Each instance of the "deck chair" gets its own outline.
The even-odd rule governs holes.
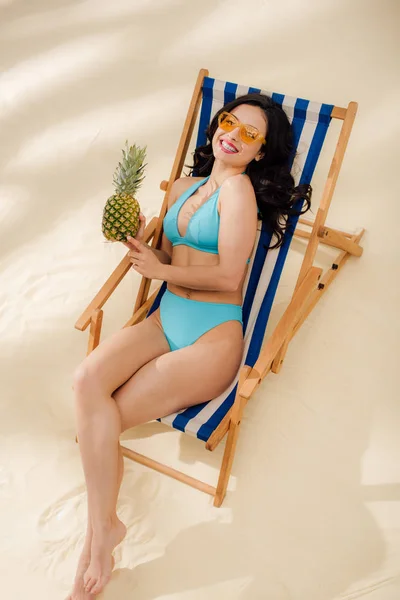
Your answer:
[[[218,397],[156,420],[204,442],[206,450],[213,451],[227,434],[221,466],[216,486],[201,481],[123,446],[124,456],[187,484],[213,496],[213,506],[221,506],[227,490],[243,412],[248,401],[269,372],[279,373],[290,342],[314,307],[328,288],[350,256],[361,256],[363,250],[359,243],[364,233],[364,229],[351,233],[329,227],[325,224],[332,197],[358,107],[357,102],[350,102],[347,108],[316,102],[211,78],[207,69],[201,69],[197,78],[169,180],[161,181],[160,188],[166,192],[159,216],[151,220],[145,229],[145,240],[155,248],[161,247],[162,222],[167,210],[168,198],[173,182],[180,177],[198,115],[197,146],[206,143],[205,130],[215,113],[228,101],[252,91],[266,93],[282,106],[293,125],[296,150],[301,147],[297,159],[298,175],[292,171],[296,186],[300,183],[310,183],[332,118],[343,121],[318,210],[313,221],[296,216],[289,219],[282,247],[268,251],[271,238],[260,220],[253,252],[243,290],[243,323],[245,350],[237,376],[226,391]],[[305,254],[291,300],[271,335],[264,339],[273,302],[293,235],[307,239]],[[127,254],[76,322],[75,327],[83,332],[90,325],[88,354],[99,344],[103,314],[102,307],[122,279],[132,268]],[[149,296],[151,280],[142,277],[132,316],[123,327],[131,326],[152,314],[158,307],[166,287],[165,281]],[[340,249],[329,270],[323,274],[323,269],[314,266],[314,258],[320,243]],[[303,200],[300,201],[296,212],[300,212]],[[303,224],[307,229],[297,227],[298,223]]]

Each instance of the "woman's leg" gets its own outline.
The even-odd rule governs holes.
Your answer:
[[[111,576],[111,554],[115,546],[124,538],[126,528],[116,516],[116,507],[119,488],[118,465],[122,464],[122,455],[119,455],[119,438],[121,431],[120,413],[112,394],[145,364],[154,358],[170,351],[169,346],[158,320],[158,310],[137,325],[120,330],[100,344],[89,354],[78,368],[74,377],[75,409],[77,435],[87,487],[90,526],[88,523],[87,540],[91,535],[90,553],[90,563],[84,576],[84,582],[88,592],[99,593]]]
[[[79,559],[73,589],[71,593],[66,600],[91,600],[95,597],[85,591],[84,580],[84,574],[89,567],[91,554],[92,531],[90,507],[88,502],[88,508],[87,527],[85,539],[81,555]],[[117,488],[119,493],[123,477],[124,469],[124,464],[121,446],[119,444],[119,452],[118,477]]]
[[[111,552],[122,540],[127,529],[118,518],[116,512],[118,489],[119,441],[121,430],[120,414],[114,399],[103,390],[93,378],[83,376],[81,380],[75,382],[76,426],[83,467],[87,488],[89,512],[92,529],[91,554],[89,566],[84,576],[85,591],[98,594],[108,582],[111,576]]]

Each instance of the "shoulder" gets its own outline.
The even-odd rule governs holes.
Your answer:
[[[257,214],[257,205],[255,191],[249,176],[245,174],[238,174],[226,179],[221,186],[219,197],[219,210],[221,211],[226,204],[236,204],[243,207],[243,210],[255,210]]]
[[[204,178],[201,177],[193,177],[189,176],[187,177],[181,177],[175,180],[171,187],[171,189],[168,200],[168,208],[170,208],[176,201],[193,183]]]
[[[237,174],[227,178],[223,183],[221,187],[221,191],[224,189],[231,189],[229,190],[239,189],[243,191],[247,189],[250,194],[250,192],[254,194],[254,189],[249,176],[245,174]]]

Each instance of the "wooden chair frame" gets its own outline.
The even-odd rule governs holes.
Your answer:
[[[358,107],[357,102],[349,102],[348,108],[334,107],[330,116],[343,121],[338,140],[317,213],[314,221],[300,218],[298,222],[311,228],[310,232],[297,227],[293,235],[308,239],[306,251],[291,301],[269,339],[265,342],[253,367],[245,365],[241,368],[234,404],[205,444],[206,450],[213,451],[228,433],[217,485],[215,487],[122,446],[124,456],[185,483],[213,496],[215,508],[221,506],[226,493],[234,457],[243,411],[249,399],[270,371],[279,374],[290,342],[314,307],[329,287],[350,256],[361,256],[363,249],[359,244],[365,229],[356,234],[330,228],[325,226],[326,219]],[[198,75],[169,180],[161,182],[160,189],[166,192],[159,216],[152,219],[145,229],[145,242],[152,240],[152,248],[159,248],[161,243],[163,219],[167,211],[168,199],[173,182],[180,177],[202,99],[202,87],[204,78],[209,76],[208,70],[201,69]],[[75,328],[83,332],[90,324],[87,355],[99,344],[103,315],[102,307],[132,266],[126,255],[75,323]],[[132,316],[123,327],[131,326],[144,319],[149,311],[160,288],[148,297],[152,279],[142,278]],[[319,243],[335,247],[340,250],[331,267],[321,278],[323,269],[312,266]]]

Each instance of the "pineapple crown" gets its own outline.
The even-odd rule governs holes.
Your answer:
[[[113,179],[116,193],[121,194],[123,193],[134,196],[136,191],[138,190],[144,178],[143,170],[147,163],[143,165],[146,153],[147,145],[143,149],[135,144],[130,147],[126,139],[126,150],[122,149],[123,157],[122,163],[120,161],[115,171]]]

